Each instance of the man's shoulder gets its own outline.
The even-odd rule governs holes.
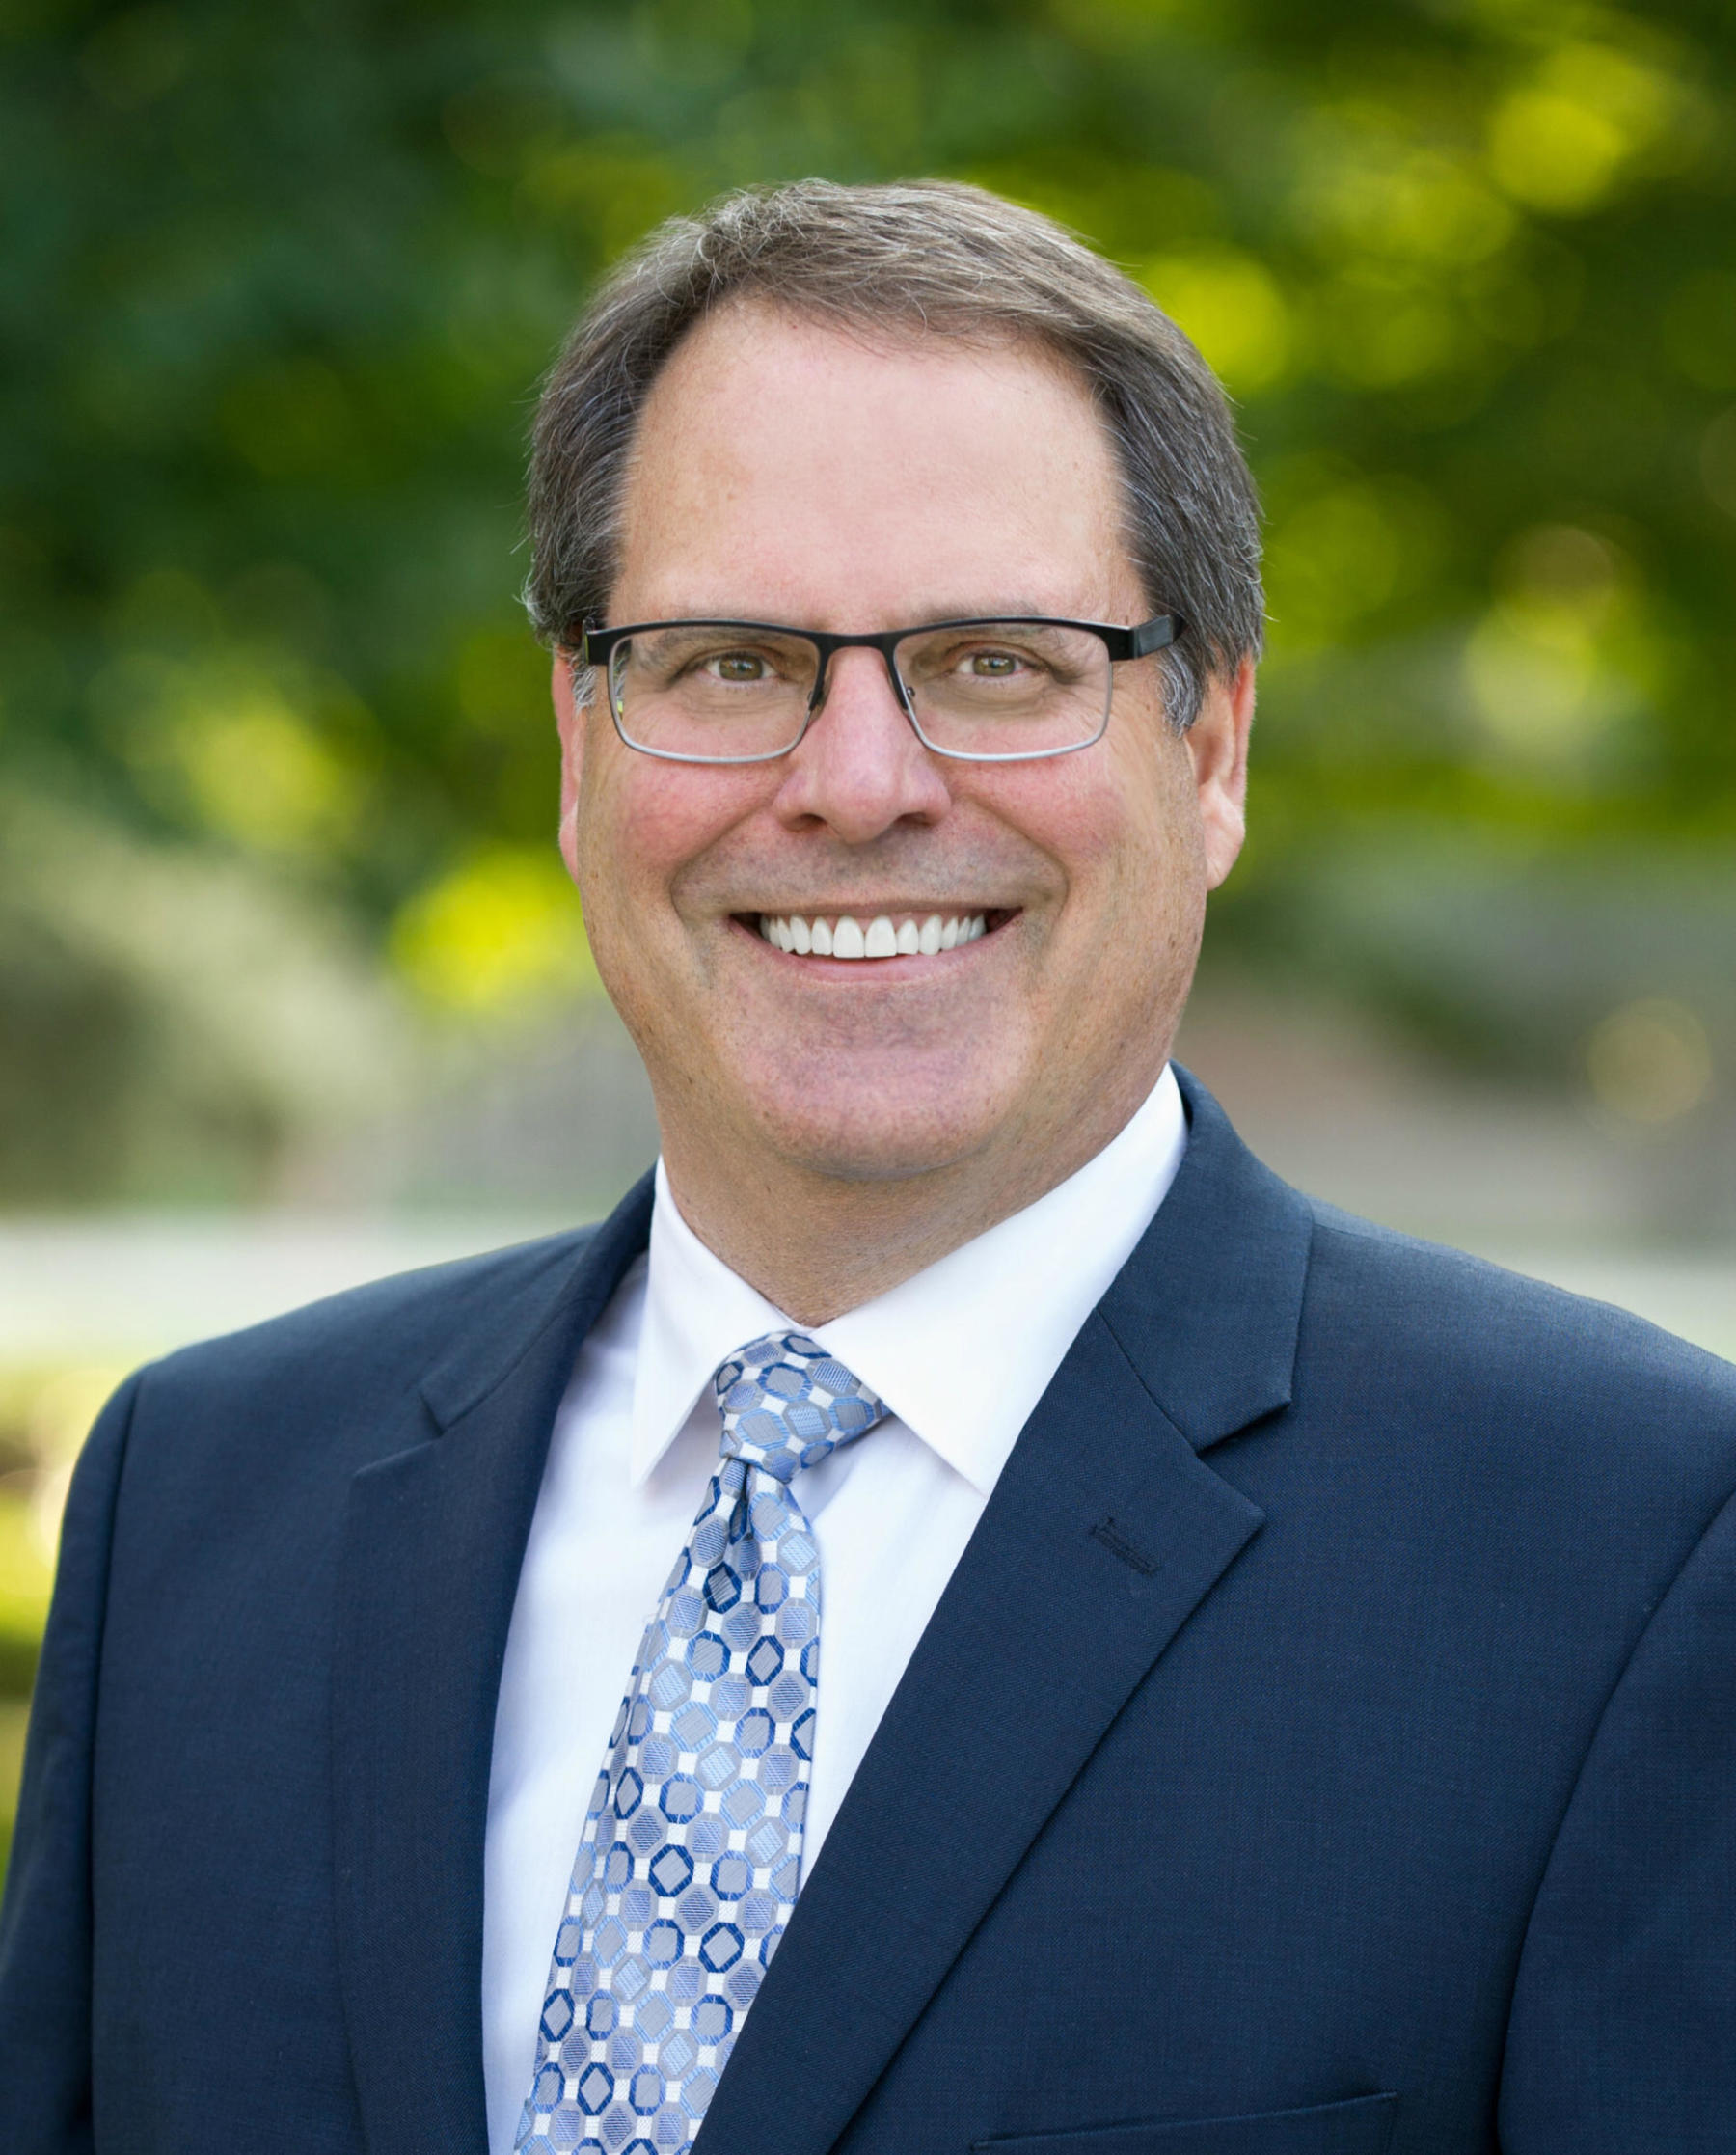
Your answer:
[[[1668,1457],[1677,1471],[1694,1459],[1716,1474],[1736,1464],[1736,1366],[1619,1307],[1576,1295],[1453,1248],[1417,1240],[1309,1199],[1314,1228],[1297,1372],[1337,1367],[1339,1383],[1383,1399],[1411,1415],[1491,1434],[1504,1429],[1517,1444],[1570,1447],[1589,1469],[1641,1456]]]
[[[429,1373],[469,1352],[482,1362],[509,1357],[515,1343],[529,1340],[557,1309],[599,1229],[585,1226],[516,1245],[396,1274],[353,1288],[238,1331],[177,1350],[146,1371],[144,1391],[156,1411],[228,1420],[240,1408],[253,1417],[331,1413],[349,1420],[363,1403],[380,1404],[414,1391]]]

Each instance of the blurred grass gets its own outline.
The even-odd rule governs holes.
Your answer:
[[[9,1698],[0,1705],[0,1875],[3,1875],[10,1851],[15,1810],[16,1791],[21,1779],[28,1706]]]
[[[52,1566],[37,1536],[30,1499],[11,1490],[0,1491],[0,1869],[10,1847],[22,1763],[29,1696],[51,1587]]]
[[[0,1874],[10,1848],[23,1758],[30,1694],[50,1596],[60,1518],[71,1467],[88,1428],[118,1376],[107,1366],[52,1362],[0,1368]]]
[[[31,1503],[10,1492],[0,1497],[0,1695],[10,1700],[27,1699],[35,1672],[38,1645],[46,1614],[52,1567],[37,1537]]]

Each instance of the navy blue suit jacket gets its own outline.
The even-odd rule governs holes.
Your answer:
[[[1191,1145],[1173,1191],[1031,1418],[843,1805],[702,2128],[699,2155],[1729,2155],[1736,2119],[1736,1371],[1633,1320],[1309,1204],[1258,1164],[1190,1081]],[[9,2155],[480,2155],[485,2143],[478,1990],[492,1719],[511,1605],[552,1420],[580,1343],[648,1231],[644,1184],[603,1227],[366,1289],[143,1371],[106,1410],[78,1469],[41,1675],[0,1950],[0,2147]]]

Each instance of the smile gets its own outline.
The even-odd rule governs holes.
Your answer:
[[[986,914],[961,912],[950,914],[879,914],[867,919],[852,915],[791,916],[757,915],[757,929],[762,939],[783,952],[846,960],[876,960],[906,956],[934,957],[980,939],[990,932]],[[996,926],[1012,915],[1003,912],[994,915]]]

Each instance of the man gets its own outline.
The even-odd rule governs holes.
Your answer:
[[[532,482],[533,614],[552,641],[564,773],[559,832],[601,970],[655,1087],[664,1159],[601,1229],[366,1290],[142,1372],[98,1424],[70,1501],[0,1952],[8,2150],[570,2150],[884,2155],[1006,2147],[1044,2155],[1612,2155],[1736,2148],[1734,1372],[1633,1321],[1313,1206],[1253,1161],[1204,1090],[1167,1063],[1211,889],[1237,854],[1260,615],[1252,494],[1215,386],[1180,335],[1122,277],[1044,221],[969,189],[800,186],[737,198],[653,236],[583,321],[544,397]]]

